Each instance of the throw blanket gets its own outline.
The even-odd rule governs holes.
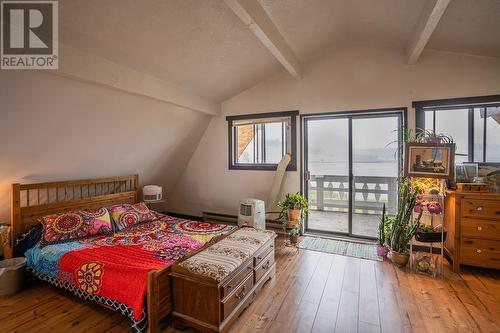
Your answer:
[[[131,317],[133,331],[141,331],[146,327],[144,304],[147,287],[147,273],[152,270],[160,269],[170,265],[176,260],[201,247],[212,238],[231,231],[236,227],[205,222],[182,220],[167,216],[160,220],[144,223],[116,233],[112,236],[103,236],[75,241],[67,243],[49,245],[42,247],[38,244],[25,252],[28,268],[40,278],[72,291],[82,298],[94,300],[112,307]]]
[[[223,281],[226,277],[243,264],[242,263],[255,254],[256,251],[265,243],[271,239],[275,238],[276,234],[272,231],[257,230],[257,229],[246,227],[236,231],[219,242],[192,256],[178,265],[193,273],[208,277],[219,283]]]

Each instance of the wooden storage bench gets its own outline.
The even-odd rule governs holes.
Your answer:
[[[262,231],[246,227],[236,231],[220,241],[171,267],[173,298],[173,323],[175,328],[182,329],[187,326],[197,329],[203,332],[224,332],[230,325],[256,298],[265,282],[272,278],[275,272],[275,257],[274,244],[276,233],[268,231]]]

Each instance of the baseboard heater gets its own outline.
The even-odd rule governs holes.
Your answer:
[[[203,212],[203,221],[218,223],[233,224],[237,225],[238,221],[237,215],[224,214],[211,212]],[[276,220],[266,219],[266,229],[272,229],[276,231],[282,231],[283,225]]]

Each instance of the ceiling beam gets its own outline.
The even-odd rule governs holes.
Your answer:
[[[241,20],[255,35],[260,41],[286,69],[294,78],[300,78],[302,73],[301,67],[299,61],[286,41],[268,15],[265,10],[257,0],[225,0],[226,3]]]
[[[85,52],[62,43],[59,43],[59,70],[46,70],[47,74],[48,73],[114,88],[125,92],[150,98],[176,106],[200,112],[214,116],[220,115],[221,103],[196,95],[173,83],[126,67],[104,58]]]
[[[413,65],[417,62],[420,56],[443,15],[451,0],[429,0],[422,13],[416,32],[409,45],[408,50],[408,64]]]

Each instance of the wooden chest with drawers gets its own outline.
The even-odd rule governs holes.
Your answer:
[[[260,243],[250,237],[254,235],[260,236],[261,231],[250,228],[242,228],[222,240],[191,257],[176,264],[171,267],[173,298],[173,310],[172,315],[174,327],[180,329],[187,327],[192,327],[202,332],[223,332],[227,330],[232,322],[250,305],[257,296],[265,283],[275,275],[275,233],[269,232],[261,238]]]
[[[500,269],[500,193],[464,193],[449,191],[446,196],[445,203],[445,227],[448,232],[448,236],[445,243],[445,250],[447,254],[453,262],[453,271],[459,272],[461,264],[482,267]]]

